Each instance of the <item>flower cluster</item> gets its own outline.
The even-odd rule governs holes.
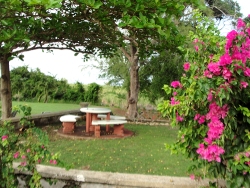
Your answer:
[[[210,32],[209,38],[208,36],[209,30],[204,31],[204,24],[200,26],[202,29],[189,34],[194,44],[194,49],[188,49],[186,55],[187,62],[184,63],[183,67],[185,74],[180,81],[175,80],[168,86],[163,86],[167,94],[173,93],[172,99],[157,107],[158,109],[171,118],[171,125],[179,127],[178,140],[175,144],[166,147],[174,152],[181,151],[191,157],[195,163],[190,169],[197,170],[197,174],[190,177],[192,178],[201,177],[199,170],[203,166],[210,177],[221,177],[227,180],[227,184],[231,187],[236,187],[236,178],[241,179],[244,183],[237,182],[237,187],[244,187],[250,185],[250,180],[245,177],[249,177],[250,169],[250,103],[250,23],[246,23],[239,18],[236,30],[229,32],[225,39],[215,32]]]

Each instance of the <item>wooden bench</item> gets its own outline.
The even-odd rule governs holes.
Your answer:
[[[62,116],[59,118],[62,123],[63,129],[63,133],[69,134],[67,133],[73,133],[75,128],[75,125],[78,118],[79,120],[80,116],[72,115],[68,114],[70,115],[66,115]]]
[[[110,119],[113,120],[126,120],[126,117],[122,116],[110,115]],[[98,117],[100,119],[106,119],[107,117],[107,115],[105,114],[98,114],[97,118]]]
[[[112,119],[110,120],[94,120],[92,121],[92,125],[95,126],[95,137],[100,137],[100,126],[103,125],[114,125],[113,130],[114,130],[113,134],[120,136],[124,136],[124,124],[128,122],[125,120],[118,120]]]

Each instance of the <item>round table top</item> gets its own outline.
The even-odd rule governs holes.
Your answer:
[[[80,110],[81,112],[90,113],[110,113],[111,111],[112,110],[107,108],[93,107],[90,107],[86,108],[81,108]]]

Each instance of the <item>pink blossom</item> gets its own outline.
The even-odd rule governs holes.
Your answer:
[[[24,155],[23,154],[21,158],[24,159],[27,157]]]
[[[183,66],[185,71],[188,71],[190,68],[190,64],[191,63],[187,62],[186,63],[185,62]]]
[[[177,94],[177,92],[173,92],[173,96],[176,96]]]
[[[203,116],[200,117],[198,121],[199,124],[203,124],[205,122],[206,118],[207,117],[203,115]]]
[[[225,47],[227,51],[232,45],[232,41],[237,37],[238,33],[234,30],[233,30],[229,32],[226,37],[228,40],[226,42],[226,46]]]
[[[213,140],[218,139],[220,138],[221,134],[222,134],[224,129],[224,125],[220,120],[215,117],[214,116],[208,124],[209,129],[207,133],[209,139]]]
[[[208,78],[212,78],[212,75],[210,71],[206,70],[204,72],[204,76]]]
[[[193,181],[195,179],[195,175],[193,174],[191,174],[190,177]]]
[[[230,79],[232,76],[232,74],[229,69],[228,69],[224,67],[222,73],[224,79],[229,80],[230,80]]]
[[[198,120],[199,119],[201,115],[200,114],[196,114],[194,118],[194,120]]]
[[[231,56],[227,54],[225,54],[221,56],[219,61],[219,65],[222,66],[230,65],[232,62]]]
[[[248,157],[250,156],[250,152],[248,151],[249,152],[245,152],[245,156]]]
[[[237,29],[240,30],[240,29],[245,27],[245,25],[244,21],[240,18],[239,17],[237,24]]]
[[[195,45],[197,46],[194,47],[197,53],[199,50],[199,46]]]
[[[194,39],[193,43],[197,43],[199,41],[196,37],[196,39]]]
[[[241,88],[246,88],[248,85],[248,83],[243,81],[241,83]]]
[[[26,166],[27,164],[27,162],[26,161],[22,161],[21,164],[21,166]]]
[[[229,32],[226,37],[228,40],[226,41],[231,41],[235,39],[238,34],[237,31],[233,30]]]
[[[57,163],[57,161],[55,160],[50,160],[50,164],[52,164],[56,165]]]
[[[207,99],[210,103],[211,102],[213,98],[213,95],[211,91],[208,93]]]
[[[221,70],[219,66],[219,63],[209,63],[208,66],[209,71],[216,75],[220,75],[220,72]]]
[[[171,86],[175,88],[182,87],[181,83],[178,81],[173,81],[171,84]]]
[[[38,158],[37,163],[41,163],[41,159],[39,159]]]
[[[246,67],[244,71],[244,75],[248,77],[250,77],[250,68],[248,67]]]
[[[19,152],[15,152],[17,153],[14,153],[13,157],[15,158],[15,159],[19,157]]]
[[[8,137],[8,135],[3,135],[2,137],[2,141],[6,140]]]
[[[214,161],[221,162],[220,154],[224,154],[225,150],[219,146],[214,144],[209,145],[205,147],[205,145],[204,144],[200,144],[199,147],[196,152],[202,157],[200,158],[207,160],[209,162]]]
[[[28,153],[31,151],[28,147],[27,152]]]
[[[176,98],[172,97],[170,103],[172,105],[176,105],[180,103],[179,101],[175,101],[175,99]]]
[[[176,120],[179,122],[181,122],[185,119],[177,114],[179,113],[177,112],[176,112]]]
[[[204,141],[209,145],[213,144],[212,143],[212,140],[209,138],[205,138]]]

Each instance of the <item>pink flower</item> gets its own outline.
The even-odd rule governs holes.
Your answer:
[[[246,67],[246,69],[244,71],[244,75],[248,77],[250,77],[250,68]]]
[[[248,85],[248,83],[243,81],[241,83],[241,88],[246,88]]]
[[[200,114],[196,114],[194,118],[194,120],[198,120],[199,119],[201,115]]]
[[[177,112],[176,112],[176,120],[179,122],[181,122],[185,119],[177,114],[179,113]]]
[[[50,164],[52,164],[56,165],[57,163],[57,161],[55,160],[50,160]]]
[[[221,56],[219,61],[219,65],[222,66],[230,65],[232,63],[232,59],[231,58],[228,54],[225,54]]]
[[[221,162],[220,154],[224,154],[225,150],[219,146],[214,144],[210,145],[209,145],[205,147],[204,144],[200,144],[199,147],[196,152],[202,157],[200,158],[202,158],[208,161],[209,162],[215,161],[220,162]]]
[[[24,159],[27,157],[24,155],[23,154],[21,158]]]
[[[216,75],[220,75],[220,72],[221,70],[219,66],[219,63],[209,63],[208,66],[209,71]]]
[[[171,86],[175,88],[182,87],[181,83],[178,81],[173,81],[171,84]]]
[[[41,163],[41,159],[38,159],[37,162],[40,163]]]
[[[194,47],[197,53],[199,50],[199,46],[196,46]]]
[[[245,152],[245,156],[248,157],[250,156],[250,152]]]
[[[19,152],[16,152],[13,156],[15,159],[19,157]]]
[[[27,152],[28,153],[31,151],[28,147]]]
[[[213,97],[213,95],[211,91],[210,91],[207,97],[207,99],[210,103],[212,101]]]
[[[224,79],[229,80],[230,80],[230,79],[232,76],[232,74],[229,69],[228,69],[224,67],[222,73]]]
[[[190,68],[190,64],[191,63],[187,62],[186,63],[185,62],[183,66],[185,71],[188,71]]]
[[[6,140],[8,137],[8,135],[3,135],[2,137],[2,141]]]
[[[204,72],[204,76],[208,78],[212,78],[213,77],[210,71],[206,70]]]
[[[180,103],[179,101],[175,101],[175,99],[176,98],[172,97],[170,103],[172,105],[176,105]]]
[[[203,116],[200,117],[198,121],[199,124],[203,124],[205,122],[206,118],[207,117],[203,115]]]
[[[25,162],[24,160],[22,163],[21,161],[21,166],[26,166],[27,164],[26,160]]]
[[[237,29],[240,30],[240,29],[245,27],[245,25],[244,21],[240,18],[239,17],[237,24]]]
[[[177,92],[173,92],[173,96],[176,96],[177,94]]]
[[[193,181],[195,179],[195,175],[193,174],[191,174],[190,177]]]
[[[199,41],[196,37],[196,39],[194,39],[193,43],[197,43]]]

